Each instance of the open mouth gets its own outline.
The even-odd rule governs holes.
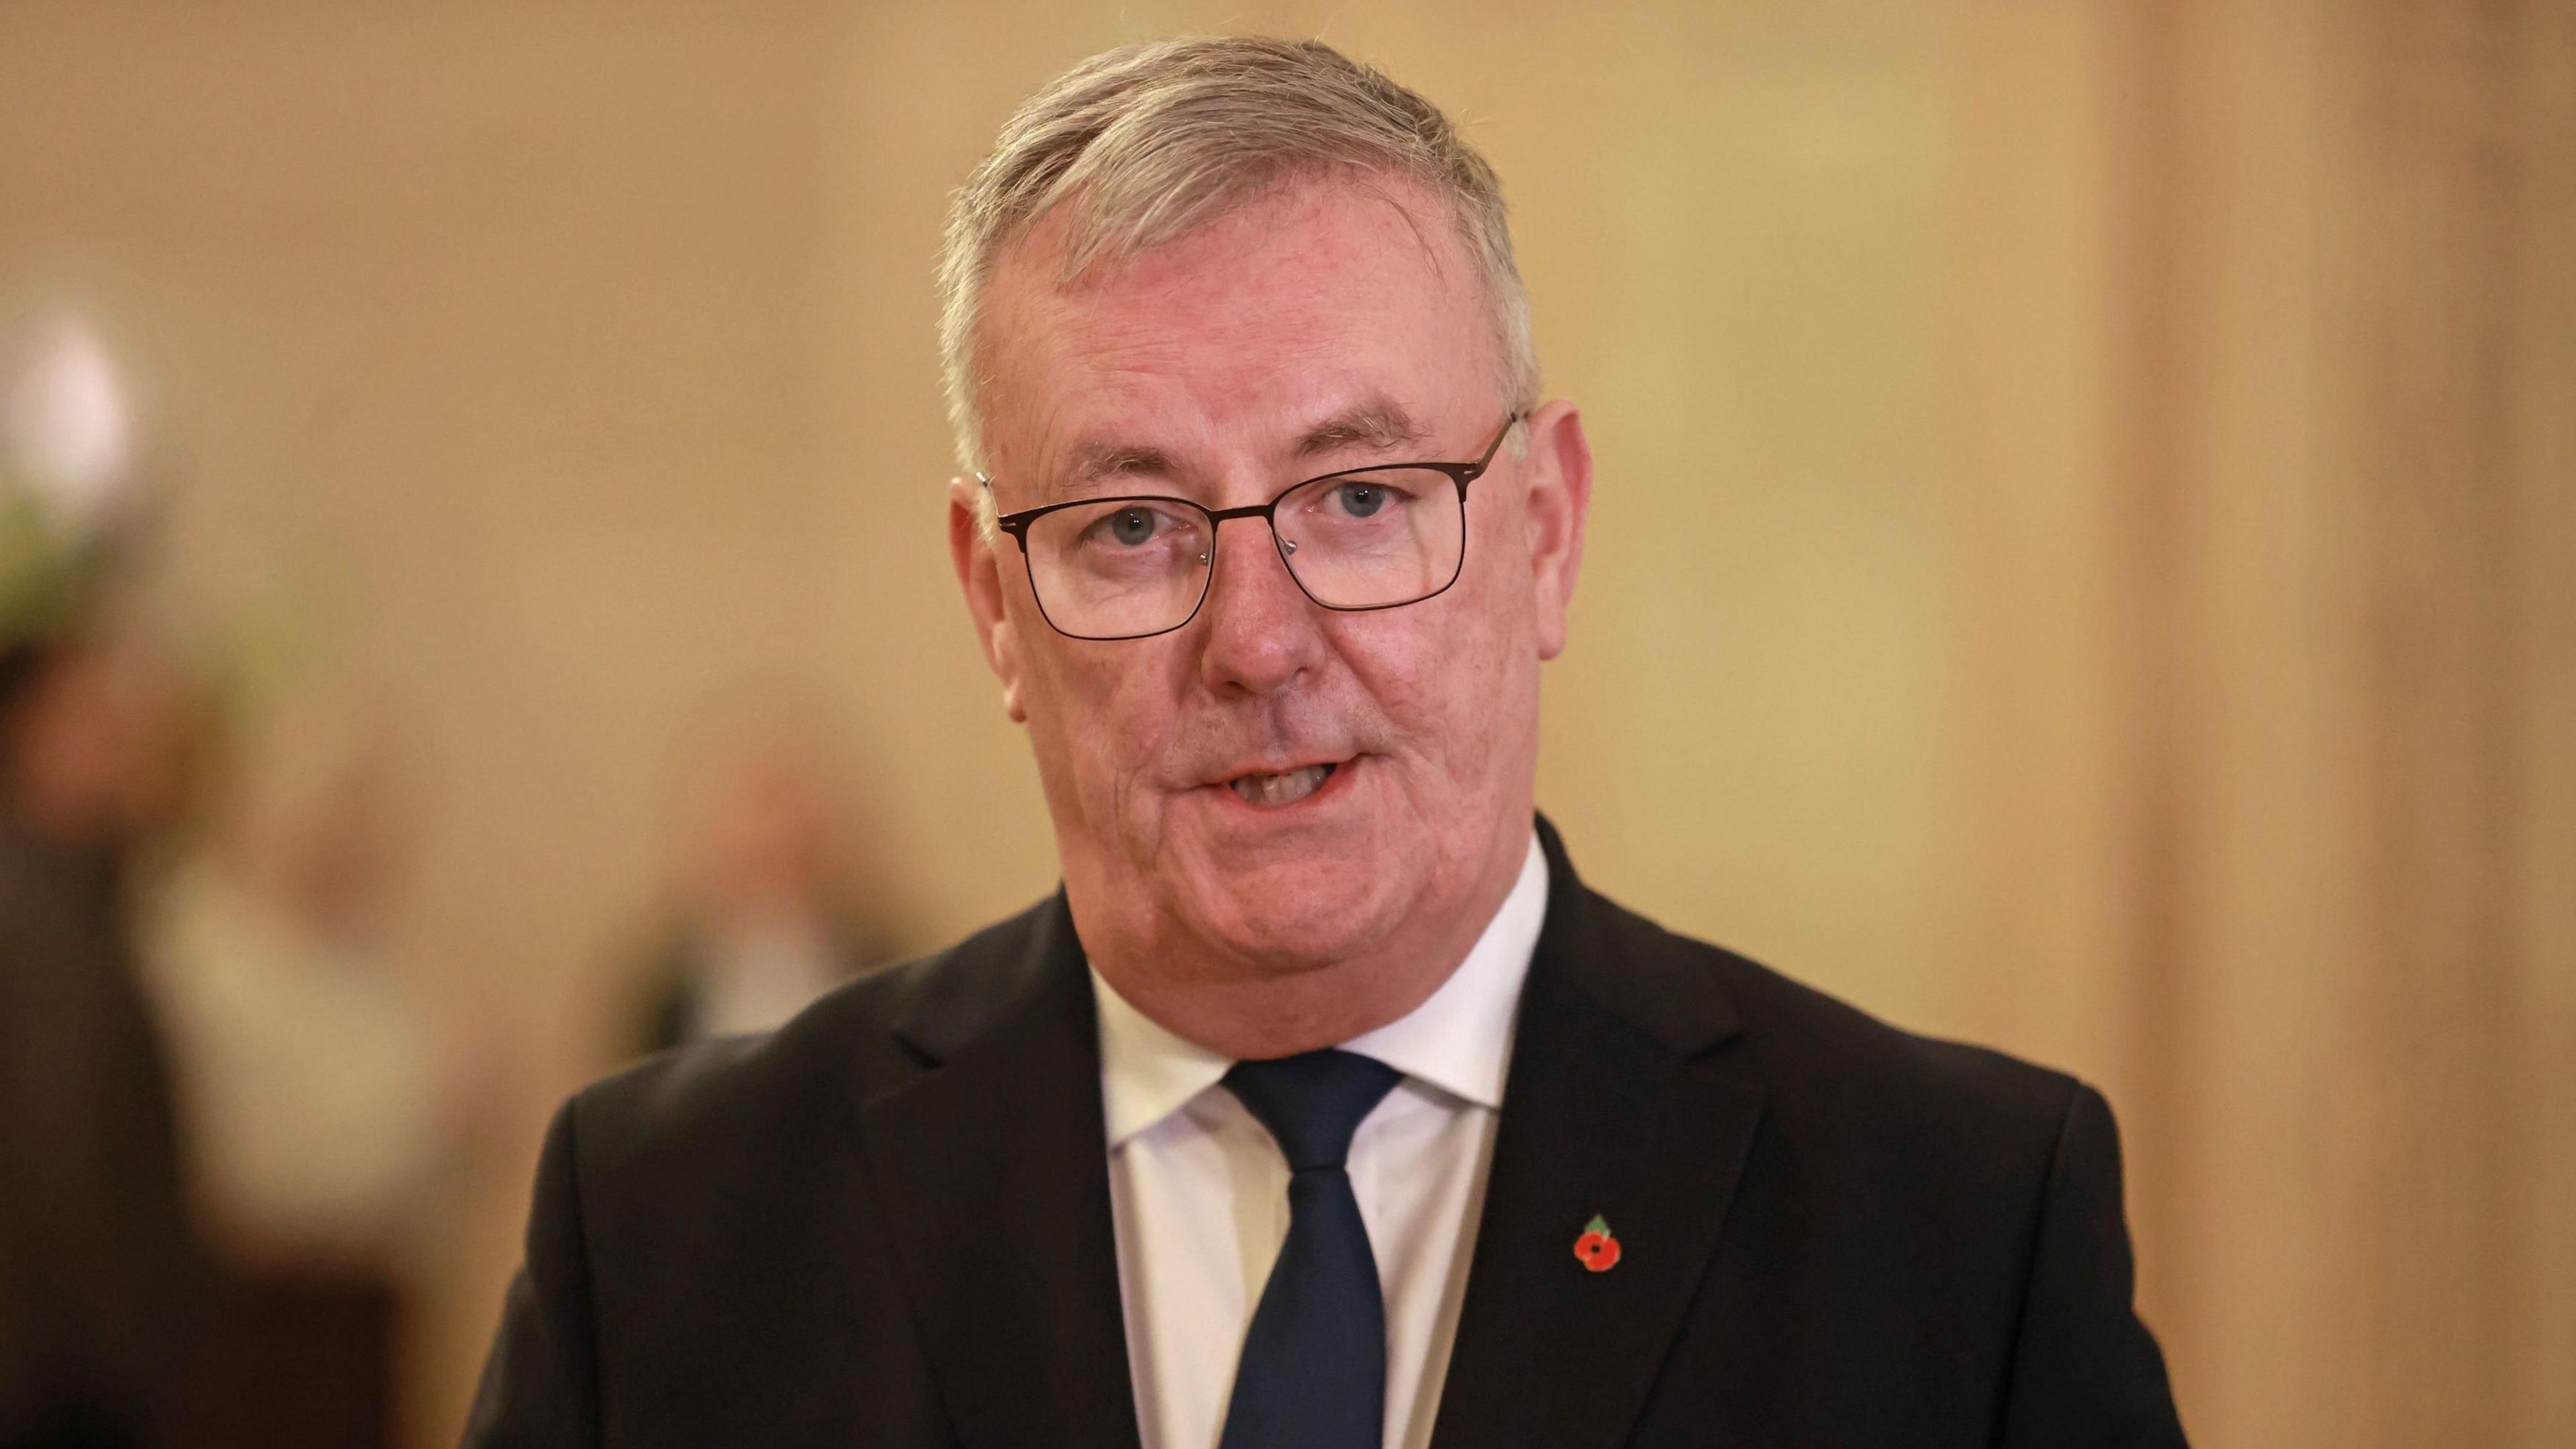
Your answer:
[[[1324,763],[1272,774],[1255,773],[1237,777],[1227,782],[1229,788],[1246,803],[1262,808],[1279,808],[1294,804],[1315,793],[1340,766],[1334,763]]]

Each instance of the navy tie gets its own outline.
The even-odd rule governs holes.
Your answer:
[[[1237,1063],[1222,1080],[1278,1142],[1290,1169],[1290,1228],[1246,1334],[1219,1449],[1378,1449],[1383,1439],[1386,1369],[1385,1317],[1376,1263],[1344,1163],[1356,1127],[1403,1075],[1369,1058],[1337,1050],[1322,1050],[1287,1058]]]

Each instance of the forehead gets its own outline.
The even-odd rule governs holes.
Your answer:
[[[989,284],[979,344],[987,448],[999,472],[1028,475],[1076,441],[1111,436],[1163,448],[1264,446],[1356,401],[1384,397],[1433,426],[1492,407],[1495,346],[1473,260],[1435,201],[1404,183],[1312,182],[1263,196],[1168,244],[1100,266],[1067,285],[1060,276],[1061,224],[1049,219],[1004,253]]]

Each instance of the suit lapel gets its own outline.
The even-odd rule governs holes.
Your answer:
[[[927,1068],[919,1078],[861,1105],[862,1139],[891,1206],[900,1240],[892,1245],[938,1383],[965,1445],[1132,1449],[1138,1444],[1111,1217],[1094,1009],[1084,958],[1060,896],[1043,910],[1017,959],[990,963],[1006,987],[971,1003],[948,999],[919,1002],[896,1032]]]
[[[1705,1275],[1761,1113],[1762,1088],[1725,1070],[1721,1043],[1736,1030],[1732,1011],[1714,982],[1665,938],[1580,886],[1552,829],[1540,822],[1551,873],[1550,905],[1522,998],[1499,1130],[1450,1369],[1432,1439],[1436,1449],[1520,1442],[1569,1449],[1615,1445],[1627,1439],[1691,1299]],[[1574,1255],[1575,1240],[1598,1215],[1620,1244],[1616,1263],[1596,1273]]]

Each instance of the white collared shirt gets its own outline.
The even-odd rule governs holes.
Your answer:
[[[1216,1449],[1245,1332],[1289,1227],[1286,1162],[1267,1132],[1219,1081],[1233,1061],[1170,1033],[1127,1003],[1095,973],[1114,1223],[1127,1339],[1143,1449]],[[1549,879],[1534,836],[1520,876],[1492,921],[1450,979],[1409,1015],[1340,1045],[1402,1071],[1405,1079],[1363,1120],[1350,1145],[1348,1171],[1378,1267],[1388,1334],[1386,1449],[1420,1449],[1428,1443],[1456,1331],[1499,1113],[1518,1001],[1546,909]]]

